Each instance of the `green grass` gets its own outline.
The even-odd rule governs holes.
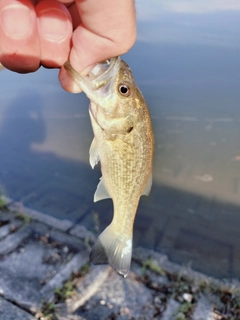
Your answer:
[[[26,224],[30,223],[32,221],[31,217],[30,217],[27,215],[23,213],[17,213],[16,215],[16,219],[17,218],[21,220]]]
[[[90,268],[90,265],[87,261],[87,263],[83,265],[79,271],[75,274],[72,275],[70,279],[66,282],[65,282],[61,288],[57,288],[55,291],[55,299],[58,303],[67,299],[73,296],[76,292],[75,288],[76,286],[76,284],[79,280],[79,278],[84,277],[88,272]]]
[[[64,301],[69,298],[75,294],[75,283],[71,280],[67,282],[60,288],[55,289],[55,293],[57,300]]]
[[[157,274],[164,276],[166,275],[165,271],[159,266],[151,259],[147,259],[147,260],[143,262],[142,269],[142,273],[144,274],[148,268],[151,271],[155,272]]]
[[[4,198],[2,197],[0,197],[0,210],[4,209],[6,206],[6,202]]]
[[[54,314],[55,312],[55,304],[53,302],[47,303],[49,302],[44,302],[43,305],[41,312],[43,316],[43,319],[42,317],[39,319],[50,320],[54,320],[56,319]]]

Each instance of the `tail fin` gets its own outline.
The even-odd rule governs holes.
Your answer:
[[[132,235],[128,236],[128,235],[117,234],[113,229],[111,223],[100,235],[94,245],[90,254],[90,261],[95,264],[105,264],[109,263],[118,273],[126,277],[130,269],[131,260],[132,252]]]

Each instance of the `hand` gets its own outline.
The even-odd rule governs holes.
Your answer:
[[[79,72],[84,74],[88,73],[95,64],[108,58],[123,54],[129,50],[135,42],[136,36],[136,26],[134,0],[55,0],[0,0],[0,61],[6,68],[20,73],[24,73],[36,71],[41,65],[51,68],[60,68],[59,78],[60,82],[64,89],[71,92],[80,92],[80,90],[62,67],[65,61],[69,60],[74,69]]]

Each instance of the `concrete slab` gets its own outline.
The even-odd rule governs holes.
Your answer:
[[[0,241],[0,255],[5,255],[16,249],[27,237],[29,237],[31,230],[26,226],[25,226],[16,232],[8,235],[7,237]]]
[[[130,274],[128,278],[126,279],[120,276],[110,269],[104,266],[100,266],[94,268],[91,272],[96,276],[86,283],[86,280],[80,281],[77,285],[77,290],[81,295],[81,300],[75,301],[75,315],[81,316],[85,319],[110,319],[114,314],[114,319],[153,319],[153,317],[155,310],[153,306],[153,296],[150,290],[135,278],[135,274]],[[76,310],[76,305],[78,304],[80,308]]]
[[[169,320],[174,319],[174,317],[180,305],[180,303],[171,298],[168,303],[167,306],[167,307],[162,316],[160,319],[163,320]]]
[[[69,229],[73,226],[72,222],[68,220],[60,220],[40,212],[39,211],[24,207],[22,203],[18,202],[10,202],[9,209],[13,211],[19,212],[23,212],[24,214],[28,216],[32,219],[48,225],[58,229],[59,230],[63,231],[67,231]],[[7,200],[10,201],[10,199]]]
[[[213,312],[213,307],[209,301],[205,296],[202,296],[197,303],[196,307],[193,314],[193,320],[214,320],[216,319]]]
[[[45,219],[43,223],[38,222],[40,218],[39,213],[37,216],[37,221],[26,219],[24,215],[20,216],[10,212],[4,213],[3,217],[2,227],[0,224],[0,233],[2,236],[0,243],[0,253],[1,257],[0,262],[0,294],[9,301],[11,301],[21,307],[32,312],[37,312],[41,309],[43,301],[50,301],[54,296],[55,289],[61,287],[63,283],[71,276],[72,272],[77,272],[88,260],[89,253],[83,241],[76,237],[61,231],[63,225],[55,224],[61,230],[52,228],[52,221],[47,225]],[[10,227],[22,225],[18,230]]]
[[[0,319],[7,320],[31,320],[35,318],[32,314],[41,319],[45,320],[42,307],[44,302],[53,306],[51,315],[54,319],[63,320],[103,320],[107,319],[122,320],[133,319],[137,320],[150,319],[172,320],[185,301],[184,295],[190,295],[192,304],[186,314],[181,310],[181,315],[196,320],[212,320],[222,313],[222,292],[228,292],[225,299],[237,299],[240,286],[239,282],[222,282],[195,271],[170,262],[167,256],[154,251],[140,248],[133,250],[133,259],[130,273],[126,279],[118,275],[108,266],[92,266],[84,272],[78,272],[80,268],[88,263],[89,245],[95,238],[85,227],[77,226],[65,230],[62,223],[57,223],[53,226],[53,220],[47,220],[43,214],[43,222],[41,222],[41,212],[30,216],[30,211],[26,210],[26,215],[23,207],[20,216],[13,212],[0,212],[0,230],[2,249],[3,253],[0,257]],[[73,289],[65,297],[53,294],[56,288],[61,288],[66,280]],[[204,296],[204,284],[208,285],[206,290],[214,292],[212,296]],[[238,316],[235,309],[228,311]],[[231,307],[230,300],[225,303]],[[237,305],[238,299],[232,304]],[[221,294],[217,294],[216,287]]]
[[[77,272],[84,265],[88,262],[89,256],[87,252],[77,253],[67,264],[62,266],[58,273],[43,287],[40,292],[41,296],[45,298],[44,299],[48,301],[52,301],[54,297],[54,291],[56,288],[60,288],[63,282],[68,280],[73,272]]]
[[[0,297],[0,319],[5,320],[32,320],[36,319],[36,318],[27,312],[22,309]]]

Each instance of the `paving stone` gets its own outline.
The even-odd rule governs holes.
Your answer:
[[[13,202],[7,207],[12,211],[18,211],[22,212],[34,220],[39,221],[57,229],[62,231],[66,231],[70,229],[73,225],[72,221],[66,220],[60,220],[48,215],[32,209],[30,209],[22,205],[22,203],[17,202]]]
[[[10,224],[6,224],[8,225],[4,225],[4,226],[0,228],[0,239],[1,239],[7,236],[10,232]]]
[[[0,242],[0,253],[3,257],[0,261],[0,294],[8,300],[33,312],[39,311],[43,302],[43,298],[48,299],[53,298],[55,289],[62,286],[63,282],[70,277],[72,272],[77,271],[88,261],[89,255],[83,241],[76,237],[61,231],[61,229],[65,229],[61,223],[52,223],[54,218],[49,223],[40,223],[37,220],[45,217],[41,213],[38,217],[38,212],[33,212],[30,218],[35,219],[12,234],[8,232],[12,231],[10,221],[17,227],[24,223],[21,220],[15,219],[16,215],[10,212],[0,214],[1,221],[6,225],[0,228],[0,234],[3,238]],[[12,203],[12,209],[18,207]],[[64,225],[70,227],[69,223]],[[25,211],[21,211],[25,216]],[[54,224],[54,229],[51,224]]]
[[[160,319],[163,320],[173,320],[176,313],[180,305],[180,303],[173,299],[170,299],[167,304],[167,307],[162,316]]]
[[[134,248],[133,253],[133,259],[140,262],[145,261],[149,259],[153,260],[164,270],[168,270],[170,273],[177,274],[182,271],[182,267],[180,265],[173,263],[169,261],[167,256],[158,252],[140,247],[136,248]]]
[[[76,311],[76,315],[80,315],[84,318],[93,320],[95,319],[99,320],[104,319],[111,319],[111,317],[115,319],[153,319],[154,312],[153,303],[153,297],[150,290],[148,290],[143,284],[130,277],[126,279],[120,276],[111,270],[110,274],[99,282],[97,290],[88,301],[85,302],[83,306]],[[88,287],[94,286],[94,283],[89,282]],[[80,287],[85,285],[83,283]]]
[[[8,211],[10,210],[2,210],[4,211],[0,211],[0,221],[3,222],[7,222],[11,220],[13,218],[10,212]]]
[[[214,320],[216,319],[213,312],[213,308],[211,304],[208,299],[204,296],[202,296],[198,301],[195,309],[193,315],[193,320]]]
[[[31,231],[31,229],[26,226],[23,227],[23,228],[11,234],[2,240],[0,242],[0,255],[8,254],[9,253],[15,249],[30,235]]]
[[[219,280],[214,278],[206,275],[200,272],[193,270],[189,267],[182,266],[176,263],[169,261],[167,256],[156,251],[143,248],[140,247],[133,250],[133,260],[141,263],[149,259],[151,260],[164,271],[165,269],[169,273],[175,275],[182,276],[190,281],[196,281],[200,282],[203,281],[208,282],[215,286],[220,288],[224,284]],[[233,285],[231,280],[227,281],[227,280],[223,282],[229,289]],[[236,286],[240,286],[240,282],[236,279],[234,281]]]
[[[95,242],[96,238],[93,233],[88,230],[87,229],[85,226],[81,225],[75,225],[69,232],[70,234],[76,236],[81,239],[85,241],[87,240],[91,243]]]
[[[83,241],[80,239],[74,236],[67,234],[55,229],[51,229],[53,230],[50,230],[50,237],[51,237],[57,241],[58,241],[67,245],[70,247],[74,248],[76,251],[85,250],[86,247]]]
[[[50,227],[44,224],[39,223],[41,222],[32,221],[29,227],[30,227],[33,233],[41,235],[49,235],[50,229]]]
[[[63,315],[56,314],[56,316],[57,320],[85,320],[87,319],[80,316],[72,315],[67,315],[61,316]]]
[[[46,234],[53,239],[70,247],[77,251],[85,250],[86,246],[84,242],[79,237],[65,233],[56,229],[51,228],[48,226],[35,221],[33,221],[30,226],[32,230],[43,235]]]
[[[56,271],[55,266],[47,264],[43,264],[43,258],[47,251],[46,246],[42,243],[37,244],[30,244],[26,245],[23,252],[13,252],[0,262],[0,290],[2,295],[8,299],[17,303],[17,304],[33,310],[39,310],[41,303],[41,296],[40,294],[41,284],[47,275],[53,275]]]
[[[77,301],[68,304],[67,308],[69,313],[70,311],[71,313],[75,311],[79,308],[95,294],[99,288],[107,278],[111,270],[109,266],[93,266],[91,272],[90,272],[82,279],[76,284],[77,296]]]
[[[16,214],[9,212],[0,213],[0,240],[0,253],[3,252],[0,261],[0,320],[30,320],[35,319],[30,313],[39,312],[42,306],[43,301],[53,302],[55,288],[61,287],[64,281],[68,280],[72,272],[78,271],[88,260],[88,252],[85,241],[93,242],[95,237],[85,227],[78,225],[73,227],[66,221],[62,222],[54,218],[49,219],[43,214],[10,202],[11,209],[25,214],[23,208],[32,219],[30,223],[11,234],[11,223],[19,227],[24,222],[16,218]],[[160,276],[147,269],[142,276],[141,263],[149,259],[155,264],[169,273],[185,277],[186,279],[205,280],[215,284],[220,283],[199,273],[170,262],[166,256],[151,250],[141,249],[134,249],[132,271],[126,280],[117,274],[108,266],[91,266],[90,271],[79,279],[76,285],[76,294],[63,303],[56,304],[57,311],[55,315],[57,320],[103,320],[107,319],[122,320],[132,319],[137,320],[150,319],[173,320],[180,305],[176,300],[170,298],[165,307],[165,299],[161,300],[163,293],[153,289],[163,286],[171,286],[170,280],[164,274]],[[212,305],[220,305],[219,301],[202,296],[197,302],[193,313],[192,320],[215,320]]]
[[[65,254],[67,257],[72,255],[71,261],[67,261],[56,252],[55,253],[56,248],[52,247],[50,243],[45,243],[35,239],[29,239],[29,241],[19,250],[13,252],[4,257],[0,262],[0,293],[9,300],[15,302],[19,305],[32,311],[38,311],[41,307],[43,299],[53,296],[54,290],[62,285],[63,281],[67,280],[73,271],[77,271],[88,259],[88,251],[82,252],[76,255],[70,251]],[[61,242],[60,241],[61,247],[66,247],[65,243]],[[46,290],[41,291],[42,287]],[[45,287],[42,286],[45,282]]]
[[[0,298],[0,319],[3,320],[32,320],[36,319],[36,318],[32,316],[32,315],[18,307],[7,301],[1,297]]]
[[[66,231],[70,229],[73,225],[74,224],[70,221],[68,220],[60,220],[45,214],[25,207],[23,212],[33,219],[39,221],[57,229],[62,231]]]
[[[4,226],[0,227],[0,240],[7,236],[9,234],[14,230],[18,229],[22,224],[22,222],[17,220],[12,221],[11,224],[8,220],[9,223],[5,224]]]
[[[89,255],[87,251],[83,252],[81,252],[75,255],[66,265],[62,267],[54,277],[42,288],[40,292],[44,300],[52,301],[54,297],[54,290],[61,287],[64,281],[65,281],[70,277],[73,272],[77,272],[83,265],[87,263],[89,259]]]

